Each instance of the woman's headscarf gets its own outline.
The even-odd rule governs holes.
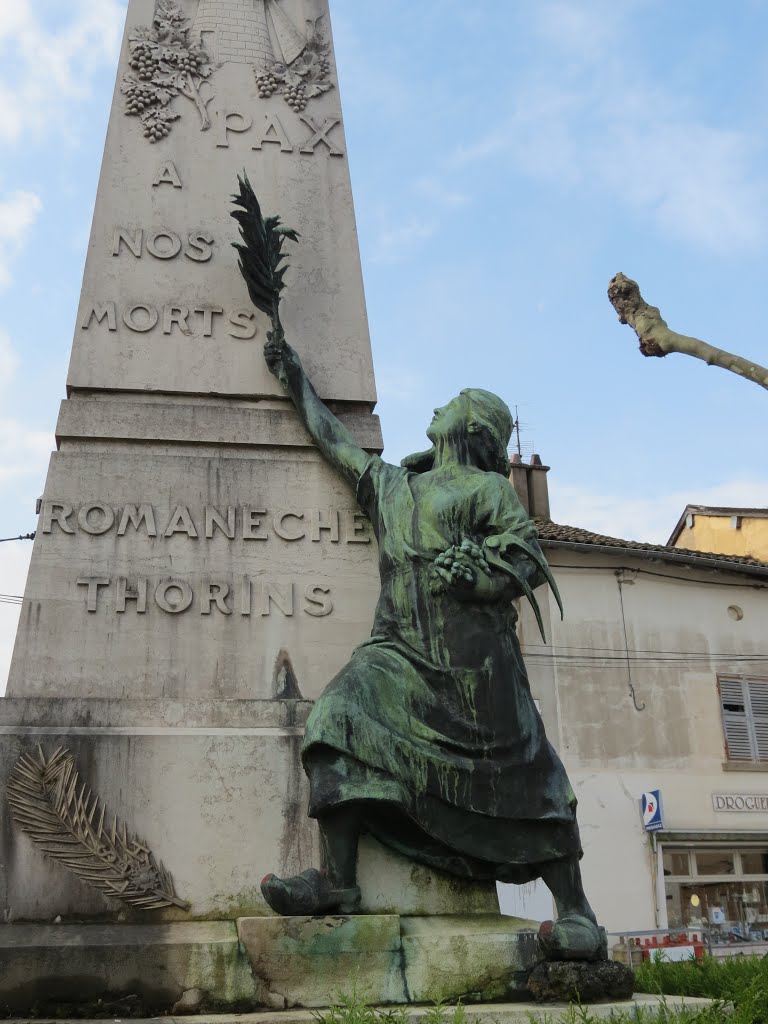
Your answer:
[[[474,424],[476,429],[469,434],[478,468],[509,477],[509,461],[507,450],[513,427],[513,417],[506,403],[495,394],[481,389],[465,389],[460,393],[469,399],[467,425]],[[528,529],[520,529],[520,524],[496,536],[486,539],[484,546],[485,557],[491,566],[515,579],[530,603],[537,621],[543,640],[547,643],[541,612],[526,575],[518,571],[516,560],[520,557],[531,559],[550,586],[562,614],[563,608],[558,588],[536,539],[537,535],[533,524],[528,520]],[[434,447],[427,451],[409,456],[401,461],[401,466],[413,472],[427,472],[434,467],[436,452]]]
[[[507,477],[509,473],[509,462],[507,450],[513,427],[513,417],[506,403],[496,395],[483,389],[470,389],[460,392],[469,399],[468,423],[474,423],[478,431],[473,434],[475,453],[479,461],[478,468],[497,473]],[[426,472],[434,468],[435,447],[427,451],[413,454],[402,460],[401,466],[414,472]]]

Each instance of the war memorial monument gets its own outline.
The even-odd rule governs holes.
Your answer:
[[[532,701],[515,631],[516,603],[552,581],[532,527],[508,479],[509,410],[499,397],[470,387],[437,411],[427,430],[431,446],[394,467],[379,457],[383,449],[327,0],[130,0],[70,362],[8,685],[0,710],[0,1008],[22,1013],[31,1007],[135,996],[150,1010],[322,1006],[344,990],[375,1003],[521,999],[532,977],[570,964],[609,977],[604,938],[581,886],[575,797]],[[559,920],[542,925],[500,916],[494,883],[544,879],[555,897]]]

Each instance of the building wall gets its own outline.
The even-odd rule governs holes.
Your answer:
[[[739,529],[734,527],[730,516],[713,516],[695,512],[693,519],[693,526],[689,528],[684,526],[674,546],[680,548],[708,552],[713,552],[752,557],[762,561],[768,561],[768,517],[741,517]]]
[[[755,589],[748,577],[700,571],[636,559],[630,561],[549,549],[547,553],[566,606],[562,623],[551,598],[547,610],[549,645],[544,647],[531,613],[522,611],[521,638],[534,697],[538,698],[549,736],[564,760],[579,800],[579,817],[585,854],[583,868],[586,885],[600,920],[611,930],[647,929],[666,925],[665,906],[656,907],[656,857],[641,822],[640,799],[643,791],[661,789],[667,829],[695,831],[768,831],[768,814],[713,812],[712,793],[768,793],[768,775],[764,771],[724,769],[725,755],[717,681],[718,673],[768,677],[767,645],[765,635],[768,589]],[[634,652],[658,652],[652,655],[632,655],[628,666],[625,646]],[[728,611],[735,606],[742,611],[738,621]],[[624,564],[630,571],[615,575]]]

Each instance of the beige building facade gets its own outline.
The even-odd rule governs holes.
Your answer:
[[[530,614],[522,613],[521,637],[534,697],[539,701],[548,733],[564,760],[579,800],[585,882],[600,919],[611,932],[710,925],[715,939],[743,949],[742,940],[755,944],[768,937],[768,642],[765,628],[768,610],[768,565],[754,560],[628,542],[553,523],[548,517],[545,466],[513,467],[513,479],[523,473],[539,501],[537,522],[542,543],[564,600],[564,620],[550,598],[546,646]],[[655,833],[646,832],[641,807],[642,794],[657,791],[661,795],[663,828]]]

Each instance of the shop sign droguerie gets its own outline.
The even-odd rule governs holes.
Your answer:
[[[763,813],[768,813],[768,794],[712,794],[712,800],[713,810],[717,812]]]

